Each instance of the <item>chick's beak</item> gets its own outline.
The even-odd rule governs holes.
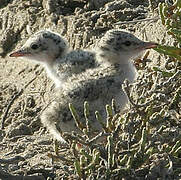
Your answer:
[[[145,42],[144,47],[145,49],[149,49],[154,48],[158,46],[158,43],[152,42]]]
[[[22,51],[24,50],[18,50],[14,52],[13,52],[10,54],[8,55],[11,57],[21,57],[29,55],[27,54],[29,53]]]

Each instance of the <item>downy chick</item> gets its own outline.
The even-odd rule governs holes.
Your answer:
[[[79,133],[79,131],[75,124],[69,109],[68,104],[72,103],[76,109],[79,115],[81,122],[85,125],[86,122],[84,117],[83,106],[84,102],[87,101],[90,107],[90,114],[89,119],[91,122],[92,130],[96,132],[100,131],[101,127],[99,123],[95,117],[95,111],[99,111],[105,122],[106,118],[106,114],[105,107],[107,104],[111,104],[112,99],[114,98],[118,109],[122,110],[125,106],[127,102],[127,98],[125,94],[122,89],[122,85],[125,79],[127,79],[132,82],[133,82],[136,77],[136,70],[131,60],[131,59],[147,49],[156,47],[157,44],[152,42],[145,42],[137,38],[133,35],[126,31],[118,30],[110,30],[103,36],[98,44],[95,52],[96,54],[96,63],[101,64],[101,65],[94,68],[90,68],[85,71],[74,76],[69,77],[65,83],[63,88],[59,91],[57,91],[57,99],[52,103],[49,106],[43,113],[41,117],[41,120],[43,124],[56,139],[63,142],[63,139],[60,132],[69,132],[74,131]]]
[[[21,58],[30,60],[42,64],[45,68],[49,77],[53,80],[57,88],[58,87],[62,87],[64,82],[69,77],[75,74],[81,73],[89,68],[93,68],[96,66],[95,61],[95,53],[92,52],[87,50],[71,50],[69,47],[67,40],[60,35],[51,31],[47,30],[42,30],[32,35],[21,48],[14,52],[13,52],[8,56],[13,57],[21,57]]]

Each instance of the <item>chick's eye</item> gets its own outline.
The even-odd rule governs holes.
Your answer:
[[[131,45],[131,42],[130,41],[126,41],[125,40],[124,45],[129,46]]]
[[[35,50],[38,48],[38,45],[36,44],[32,44],[31,47],[34,51]]]

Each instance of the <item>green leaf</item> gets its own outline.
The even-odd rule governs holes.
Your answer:
[[[181,48],[179,48],[171,46],[166,46],[158,45],[156,49],[155,47],[154,50],[165,55],[168,55],[175,58],[180,61],[181,61]]]

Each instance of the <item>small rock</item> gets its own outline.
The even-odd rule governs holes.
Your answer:
[[[21,135],[32,135],[32,131],[31,130],[26,124],[22,123],[13,129],[11,129],[8,133],[8,137],[11,137],[9,138]]]

